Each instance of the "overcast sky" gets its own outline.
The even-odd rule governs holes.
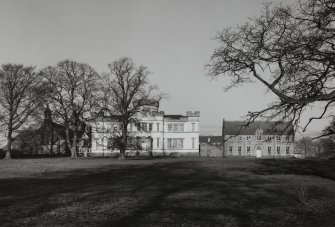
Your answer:
[[[205,66],[217,43],[213,38],[219,30],[225,27],[232,27],[245,22],[248,18],[260,14],[263,0],[213,0],[209,1],[201,0],[121,0],[105,1],[69,0],[65,1],[29,0],[22,1],[10,0],[6,1],[0,0],[0,63],[21,63],[27,65],[34,65],[40,68],[49,65],[55,65],[59,60],[70,59],[89,64],[99,72],[108,71],[107,64],[121,57],[126,56],[132,58],[136,64],[142,64],[148,67],[152,73],[150,77],[152,83],[157,84],[162,92],[169,93],[169,98],[161,103],[161,109],[170,114],[183,114],[188,110],[201,110],[201,125],[205,131],[210,126],[216,125],[220,126],[223,116],[228,120],[238,120],[250,110],[258,110],[274,99],[272,95],[265,93],[265,89],[259,83],[232,90],[228,93],[223,92],[224,80],[211,81],[206,75]],[[321,130],[325,125],[325,121],[315,123],[311,126],[311,130]],[[285,0],[285,4],[294,0]]]

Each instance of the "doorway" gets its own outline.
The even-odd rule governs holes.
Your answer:
[[[256,149],[256,156],[257,158],[261,158],[262,156],[262,150],[261,146],[257,146]]]

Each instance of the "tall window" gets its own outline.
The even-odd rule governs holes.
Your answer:
[[[183,149],[183,140],[185,139],[179,138],[172,138],[174,139],[170,138],[172,139],[167,139],[168,143],[168,148],[171,149]]]
[[[156,147],[159,148],[160,138],[156,138]]]
[[[195,145],[195,138],[192,138],[192,149],[194,149]]]
[[[262,133],[261,132],[257,132],[256,134],[256,138],[258,141],[262,140]]]
[[[229,145],[229,153],[232,154],[232,150],[233,150],[231,145],[230,147]]]
[[[271,151],[272,147],[270,146],[268,146],[268,155],[271,155]]]
[[[176,123],[174,124],[168,124],[168,131],[171,132],[171,131],[178,132],[183,132],[184,130],[184,124],[179,124],[181,123],[177,124]]]
[[[147,131],[147,123],[141,123],[141,128],[143,131]]]
[[[195,123],[192,123],[192,131],[195,131]]]
[[[238,146],[238,155],[241,156],[241,152],[242,148],[241,146]]]
[[[157,130],[155,131],[159,131],[159,125],[161,124],[157,123],[156,124]]]
[[[247,155],[250,155],[250,150],[251,150],[250,146],[247,146]]]
[[[277,149],[277,153],[279,156],[280,152],[280,147],[278,145]]]
[[[149,131],[151,132],[153,128],[153,124],[151,123],[149,123]]]
[[[286,147],[286,153],[288,156],[290,148],[290,147]]]

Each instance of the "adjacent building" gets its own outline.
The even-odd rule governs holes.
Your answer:
[[[225,156],[251,156],[259,158],[264,157],[290,157],[294,155],[294,134],[293,125],[286,122],[282,123],[271,121],[255,121],[244,128],[245,122],[241,121],[227,121],[223,120],[222,132],[223,144],[223,149],[222,154]]]
[[[198,111],[193,112],[189,111],[184,115],[166,115],[163,111],[159,111],[159,104],[145,107],[145,111],[135,116],[137,122],[129,125],[128,124],[129,142],[135,146],[127,152],[127,155],[145,154],[158,155],[194,156],[199,156],[199,124],[200,112]],[[94,116],[94,121],[90,122],[92,133],[92,141],[90,155],[104,156],[114,154],[120,152],[116,149],[113,149],[113,143],[116,143],[115,138],[120,136],[120,125],[119,116],[115,115],[107,110],[102,110]]]
[[[223,137],[221,136],[201,136],[199,137],[200,145],[200,156],[203,157],[223,157]]]

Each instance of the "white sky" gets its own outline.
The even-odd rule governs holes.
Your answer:
[[[234,26],[244,23],[248,17],[256,16],[260,13],[263,0],[151,0],[115,0],[111,1],[77,0],[59,0],[55,1],[47,0],[0,0],[0,64],[11,62],[37,66],[39,68],[49,65],[55,65],[59,60],[70,59],[89,64],[99,72],[103,72],[108,70],[107,64],[121,57],[126,56],[132,58],[136,64],[144,64],[152,72],[151,81],[159,86],[162,92],[169,93],[171,97],[161,104],[161,109],[170,114],[183,114],[188,110],[201,110],[201,125],[205,129],[214,125],[221,126],[222,118],[229,120],[236,120],[249,111],[260,109],[273,99],[272,95],[266,94],[262,86],[255,84],[232,90],[228,93],[223,93],[224,80],[211,81],[207,76],[204,67],[217,44],[213,39],[217,31],[228,26]],[[319,130],[325,127],[326,121],[319,121],[310,126],[310,130]],[[285,4],[294,0],[285,0]]]

